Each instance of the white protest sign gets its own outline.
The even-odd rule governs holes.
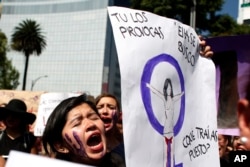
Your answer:
[[[38,108],[37,117],[35,126],[34,131],[34,135],[37,136],[42,136],[47,120],[54,109],[61,101],[67,98],[75,96],[79,96],[81,94],[75,93],[55,93],[51,92],[53,93],[47,93],[43,94],[40,96],[40,100]]]
[[[56,159],[42,156],[40,155],[35,155],[33,154],[16,151],[11,151],[9,155],[8,161],[6,163],[5,167],[18,167],[16,166],[25,167],[45,167],[45,166],[49,167],[53,166],[68,167],[95,167],[93,166],[86,165],[82,164],[79,164],[61,160]]]
[[[175,20],[158,16],[149,12],[119,7],[109,7],[108,10],[112,26],[115,39],[120,67],[121,77],[123,120],[126,163],[127,167],[136,167],[140,166],[147,167],[159,166],[168,167],[202,167],[219,166],[219,158],[217,138],[217,118],[215,90],[215,68],[213,62],[209,59],[199,56],[199,38],[192,28]]]

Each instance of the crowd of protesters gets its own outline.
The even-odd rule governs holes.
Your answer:
[[[85,94],[83,94],[77,97],[72,97],[64,100],[53,110],[47,122],[42,138],[36,137],[28,130],[28,126],[34,122],[36,118],[34,114],[27,112],[26,104],[22,100],[16,99],[10,100],[8,104],[0,107],[0,117],[2,128],[0,132],[0,167],[4,166],[11,150],[15,150],[35,154],[42,154],[42,155],[58,159],[79,163],[91,165],[104,166],[125,167],[125,157],[123,141],[121,114],[121,105],[117,98],[113,94],[104,93],[97,97],[96,100]],[[43,147],[41,151],[41,146]]]
[[[0,125],[1,129],[0,134],[0,167],[4,166],[5,163],[11,150],[16,150],[28,153],[37,154],[41,154],[41,143],[43,146],[46,156],[78,163],[100,166],[125,167],[125,158],[122,129],[121,105],[114,95],[103,93],[94,100],[88,98],[88,95],[84,94],[78,96],[65,99],[54,109],[47,122],[42,138],[37,138],[28,130],[28,126],[34,122],[36,118],[34,114],[26,112],[27,108],[24,102],[18,99],[13,99],[3,106],[0,107]],[[226,166],[228,163],[228,156],[230,152],[238,150],[243,151],[250,150],[250,97],[250,84],[249,84],[246,98],[238,100],[238,119],[240,132],[240,136],[230,136],[219,134],[218,137],[219,151],[221,166]],[[210,47],[206,46],[200,51],[203,56],[208,57],[213,54]],[[201,45],[205,46],[205,41],[201,39]]]

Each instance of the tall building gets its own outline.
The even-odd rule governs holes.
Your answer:
[[[3,0],[2,16],[0,24],[0,28],[7,36],[10,42],[12,31],[19,23],[26,19],[31,19],[37,21],[41,26],[47,41],[47,46],[40,56],[32,55],[30,57],[27,76],[26,90],[30,90],[32,86],[34,91],[63,92],[87,92],[96,97],[100,92],[107,91],[120,97],[120,76],[118,60],[110,22],[108,18],[107,7],[112,5],[123,6],[128,6],[128,0],[38,0]],[[19,80],[20,84],[18,89],[21,89],[24,69],[24,64],[25,58],[23,54],[15,51],[11,51],[6,55],[11,59],[13,64],[19,71],[21,75]]]
[[[240,24],[250,24],[250,0],[239,0],[239,10],[237,22]]]

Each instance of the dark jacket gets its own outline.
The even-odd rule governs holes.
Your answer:
[[[13,150],[30,153],[31,149],[34,144],[36,140],[36,138],[33,134],[29,132],[30,133],[25,133],[21,136],[20,136],[13,140],[7,135],[6,131],[0,131],[0,155],[9,155],[9,153],[12,149]]]

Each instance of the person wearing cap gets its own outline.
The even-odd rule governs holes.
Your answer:
[[[25,103],[21,100],[17,99],[12,99],[4,107],[0,107],[0,118],[4,123],[6,127],[4,131],[0,131],[0,154],[3,158],[7,159],[10,151],[13,150],[30,153],[34,153],[35,154],[37,153],[35,145],[36,138],[32,133],[28,131],[28,125],[32,124],[35,121],[36,117],[34,114],[30,113],[27,112],[27,108]]]

